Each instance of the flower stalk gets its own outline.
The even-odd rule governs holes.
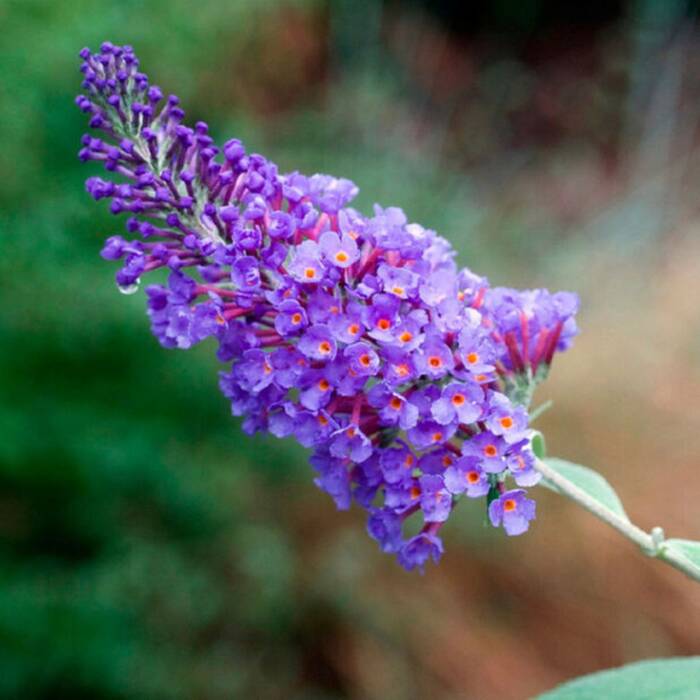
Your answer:
[[[700,568],[669,546],[665,538],[662,528],[656,527],[649,533],[635,525],[625,518],[607,508],[581,488],[554,469],[541,459],[536,457],[534,467],[555,490],[573,501],[616,530],[626,538],[638,546],[645,555],[661,560],[680,571],[693,580],[700,582]]]

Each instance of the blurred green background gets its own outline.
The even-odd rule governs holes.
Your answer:
[[[453,240],[462,262],[499,284],[573,289],[582,295],[582,335],[538,395],[557,404],[540,421],[552,452],[600,468],[620,490],[631,514],[644,527],[663,524],[669,536],[700,537],[700,214],[697,193],[700,171],[700,42],[694,5],[677,2],[599,2],[577,7],[555,2],[502,0],[471,11],[459,2],[354,2],[350,0],[119,0],[0,0],[0,697],[28,699],[253,698],[320,699],[525,699],[575,675],[647,657],[700,652],[700,595],[681,575],[644,559],[586,515],[550,494],[538,493],[540,518],[527,536],[514,542],[483,528],[479,508],[461,508],[447,528],[445,561],[422,576],[404,572],[365,535],[362,512],[341,513],[314,487],[304,451],[285,441],[242,435],[217,387],[217,366],[209,343],[186,353],[162,350],[149,334],[142,295],[121,297],[99,252],[105,236],[123,232],[123,224],[86,196],[82,180],[100,170],[75,158],[85,121],[72,102],[79,86],[77,51],[105,40],[133,44],[153,82],[181,96],[190,120],[205,119],[219,138],[236,136],[288,169],[348,176],[361,187],[360,208],[391,203]]]

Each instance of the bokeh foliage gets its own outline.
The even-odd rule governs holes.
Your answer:
[[[277,508],[309,479],[299,450],[290,445],[243,438],[219,393],[211,345],[185,354],[163,352],[148,335],[141,298],[124,298],[115,293],[109,269],[97,258],[103,236],[121,226],[86,198],[82,182],[89,173],[76,161],[76,147],[85,124],[71,101],[80,84],[75,51],[108,38],[134,43],[164,85],[179,90],[188,106],[197,90],[196,80],[218,54],[211,50],[244,35],[264,3],[251,12],[250,3],[177,3],[7,2],[0,4],[2,85],[0,138],[2,275],[0,446],[2,573],[0,580],[0,696],[73,698],[231,697],[244,688],[279,689],[298,677],[299,655],[292,639],[298,632],[300,608],[291,604],[298,558]]]

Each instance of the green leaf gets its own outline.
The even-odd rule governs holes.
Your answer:
[[[669,539],[664,541],[663,545],[663,549],[672,551],[676,554],[681,556],[697,568],[700,569],[700,542],[682,539]]]
[[[607,509],[629,521],[628,517],[617,494],[608,482],[600,474],[589,468],[556,458],[545,458],[546,464],[586,493]],[[557,492],[557,487],[544,478],[541,484]]]
[[[582,677],[566,683],[542,695],[538,696],[537,700],[697,700],[700,695],[700,657],[691,657],[648,660],[631,664],[615,669],[607,670]]]
[[[540,459],[545,459],[546,453],[546,445],[544,435],[540,431],[532,430],[531,444],[532,450],[536,457]]]

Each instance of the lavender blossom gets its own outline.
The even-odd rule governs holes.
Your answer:
[[[507,534],[512,536],[521,534],[529,528],[529,522],[535,518],[536,505],[534,501],[526,497],[523,489],[506,491],[497,499],[492,502],[489,507],[489,517],[494,527],[502,524]]]
[[[166,97],[141,71],[133,49],[105,42],[98,53],[81,50],[84,94],[75,100],[97,134],[83,137],[80,160],[101,162],[108,178],[89,177],[85,188],[96,201],[107,200],[114,215],[127,214],[126,229],[132,240],[111,235],[101,252],[104,259],[122,261],[116,279],[123,293],[133,293],[149,271],[169,269],[168,285],[147,285],[147,309],[154,335],[164,347],[186,349],[210,337],[218,344],[217,357],[228,367],[220,376],[220,387],[246,432],[267,431],[279,437],[291,436],[314,451],[310,461],[317,473],[315,483],[344,510],[354,501],[369,512],[368,532],[407,569],[422,569],[428,560],[438,561],[444,551],[439,535],[460,494],[485,499],[496,488],[501,495],[488,506],[490,521],[512,535],[526,531],[536,508],[523,489],[505,490],[510,478],[520,487],[536,484],[526,406],[534,385],[545,377],[555,352],[568,349],[576,332],[576,295],[489,287],[488,280],[455,265],[455,254],[447,240],[409,220],[399,208],[377,208],[367,217],[348,206],[359,190],[351,181],[324,175],[280,174],[277,166],[233,139],[217,147],[203,122],[187,126],[177,96]],[[406,540],[403,525],[408,518],[422,520],[418,534]]]

